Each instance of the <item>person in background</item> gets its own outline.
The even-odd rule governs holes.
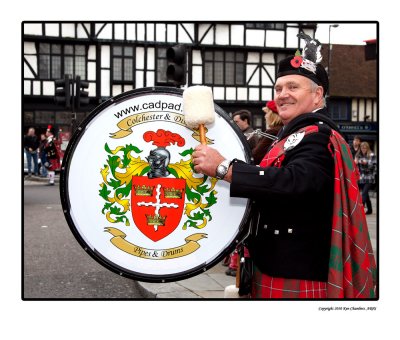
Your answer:
[[[358,151],[355,156],[355,162],[357,165],[359,170],[360,176],[358,183],[362,196],[363,205],[366,207],[366,214],[372,214],[373,211],[371,201],[369,195],[369,191],[375,183],[376,167],[377,167],[375,154],[371,150],[368,142],[362,142]]]
[[[354,159],[356,154],[359,151],[361,142],[361,137],[359,136],[355,136],[352,143],[351,150],[351,152]]]
[[[46,132],[46,142],[44,146],[44,150],[46,155],[46,160],[47,160],[45,164],[47,168],[48,172],[49,182],[47,185],[53,186],[55,182],[55,170],[59,169],[60,165],[60,159],[55,143],[55,139],[54,135],[53,128],[49,125]]]
[[[246,137],[251,137],[247,140],[252,151],[256,145],[258,141],[258,137],[255,135],[251,133],[255,132],[251,126],[251,112],[247,110],[240,110],[233,113],[232,117],[235,122],[241,130]]]
[[[41,162],[42,166],[41,167],[41,176],[43,177],[47,177],[48,173],[46,166],[43,165],[46,164],[47,160],[46,156],[45,147],[47,141],[46,140],[46,136],[45,134],[41,134],[40,139],[39,151],[39,155]]]
[[[35,129],[32,127],[28,129],[28,133],[24,137],[24,148],[28,165],[28,176],[32,176],[32,161],[33,159],[34,167],[34,175],[37,176],[39,175],[38,168],[38,152],[39,142],[36,135],[35,134]]]
[[[263,109],[265,113],[266,126],[267,128],[265,132],[271,135],[276,136],[280,130],[283,126],[282,120],[279,116],[276,105],[275,101],[271,99]],[[252,155],[254,159],[254,164],[259,164],[265,155],[271,145],[273,141],[271,138],[263,136],[259,140],[256,146],[252,151]]]

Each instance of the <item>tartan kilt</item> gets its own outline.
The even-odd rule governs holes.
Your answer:
[[[253,277],[251,298],[268,299],[327,299],[327,283],[325,282],[305,280],[278,278],[261,273],[256,266],[253,266]]]
[[[48,163],[46,167],[49,171],[54,171],[60,169],[61,163],[60,165],[60,161],[57,157],[56,159],[48,159]]]

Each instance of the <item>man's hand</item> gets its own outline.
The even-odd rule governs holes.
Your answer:
[[[208,176],[215,177],[216,175],[216,170],[219,164],[225,159],[217,150],[205,145],[198,145],[192,155],[193,162],[194,166],[194,170],[198,173],[204,174]],[[231,168],[228,173],[224,179],[230,182],[231,174]]]

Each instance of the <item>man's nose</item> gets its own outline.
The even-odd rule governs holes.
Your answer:
[[[277,95],[278,98],[283,98],[287,97],[288,93],[287,88],[283,87],[279,93]]]

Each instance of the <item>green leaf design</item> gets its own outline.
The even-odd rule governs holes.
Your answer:
[[[125,223],[126,226],[129,226],[130,224],[128,218],[126,216],[122,215],[123,216],[118,216],[115,218],[116,222],[121,222]]]
[[[108,195],[112,192],[108,190],[106,185],[104,183],[102,187],[99,191],[99,195],[107,201],[108,201]]]
[[[196,191],[200,193],[202,195],[203,195],[208,191],[207,186],[208,185],[199,185],[198,187],[197,185]]]
[[[204,214],[205,213],[203,213],[199,211],[200,212],[196,212],[191,218],[190,216],[188,217],[194,220],[203,220]]]
[[[135,146],[134,147],[131,143],[124,148],[120,150],[124,152],[124,158],[123,156],[122,164],[124,168],[128,166],[131,160],[130,159],[128,156],[128,154],[131,152],[129,151],[133,151],[136,153],[140,153],[143,151],[141,150]]]
[[[188,149],[186,150],[181,153],[179,154],[184,157],[188,155],[192,155],[193,151],[194,152],[193,148]]]
[[[132,182],[128,182],[130,183],[124,187],[118,188],[116,191],[117,196],[119,196],[121,193],[123,197],[128,197],[130,195],[131,191]]]
[[[217,203],[217,199],[214,193],[214,192],[213,190],[207,198],[206,196],[207,203],[208,201],[207,208],[208,208]]]
[[[185,230],[186,230],[188,226],[190,227],[194,227],[194,229],[197,225],[194,221],[188,220],[186,221],[185,222],[182,229]]]
[[[107,142],[104,147],[105,151],[110,154],[112,154],[111,150],[108,145]]]
[[[205,213],[204,214],[209,220],[210,222],[212,219],[212,215],[210,213],[209,209],[203,209],[201,210]]]
[[[126,213],[122,212],[120,208],[113,206],[111,206],[110,209],[110,213],[116,215],[121,215]]]
[[[120,158],[119,156],[109,156],[107,160],[109,166],[112,174],[115,178],[115,171],[118,166],[119,166]]]
[[[192,202],[197,201],[201,199],[201,195],[195,192],[193,192],[186,184],[186,189],[185,191],[187,199]]]
[[[102,210],[102,214],[105,214],[104,210],[105,212],[105,210],[109,210],[109,209],[113,204],[114,203],[106,202],[104,205],[103,209]]]
[[[112,177],[109,182],[109,185],[114,189],[118,188],[121,184],[122,183],[118,180],[114,180]]]

